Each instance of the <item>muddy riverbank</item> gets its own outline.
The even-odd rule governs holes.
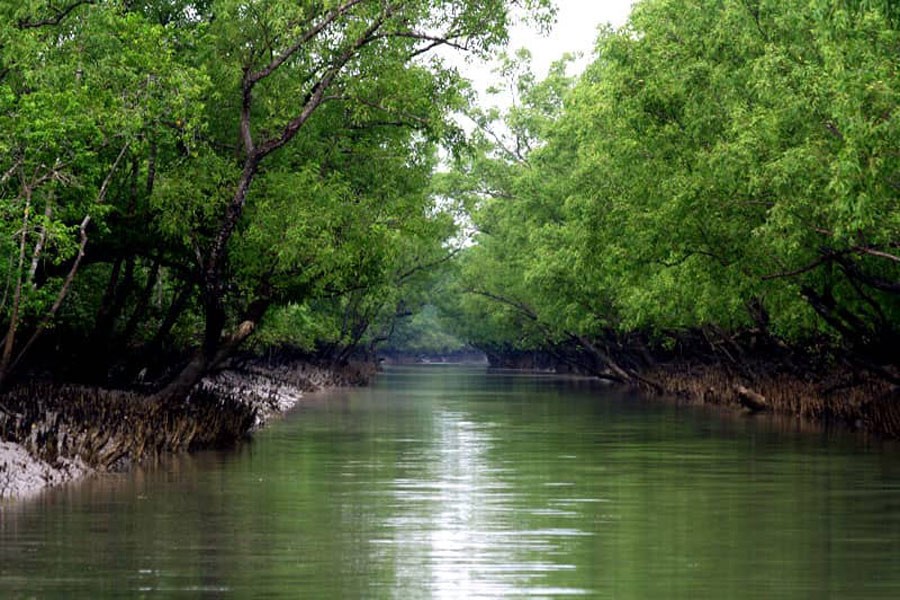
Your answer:
[[[21,498],[36,494],[45,488],[83,477],[97,471],[122,470],[137,462],[153,461],[166,454],[234,445],[273,418],[294,406],[306,393],[327,388],[366,384],[375,373],[374,366],[353,364],[338,368],[297,361],[273,364],[262,361],[247,361],[239,367],[226,370],[204,381],[183,404],[172,406],[158,405],[139,393],[55,384],[31,384],[19,386],[0,397],[0,499]]]
[[[661,386],[662,394],[686,402],[727,407],[752,413],[766,412],[820,423],[825,426],[834,426],[872,433],[881,437],[900,439],[900,389],[889,382],[860,371],[837,367],[829,371],[820,370],[799,374],[778,365],[759,363],[739,370],[719,364],[685,363],[673,363],[644,371],[645,376]]]
[[[837,360],[828,361],[820,357],[799,352],[748,353],[743,360],[722,360],[715,356],[705,356],[695,348],[683,356],[641,356],[639,360],[622,360],[634,375],[632,385],[651,395],[683,403],[720,406],[750,413],[767,413],[801,419],[827,426],[836,426],[874,434],[881,437],[900,439],[900,388],[883,375],[895,372],[895,367],[882,368],[880,374]],[[537,372],[549,371],[594,376],[599,372],[608,372],[606,367],[582,353],[569,351],[568,356],[557,348],[555,353],[543,351],[518,351],[486,352],[491,367]]]

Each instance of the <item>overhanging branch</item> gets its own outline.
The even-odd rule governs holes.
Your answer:
[[[70,14],[79,7],[85,5],[92,5],[96,3],[96,0],[77,0],[62,8],[54,10],[55,14],[53,16],[38,20],[20,19],[17,26],[21,29],[34,29],[47,26],[53,26],[57,25]]]

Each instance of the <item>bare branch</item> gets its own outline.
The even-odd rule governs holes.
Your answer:
[[[762,276],[761,280],[766,281],[775,279],[792,277],[811,271],[820,266],[827,263],[832,262],[835,258],[834,254],[829,253],[820,257],[814,261],[802,267],[795,270],[776,273]]]
[[[44,214],[44,221],[40,226],[40,232],[38,238],[32,251],[31,263],[26,280],[32,286],[48,236],[47,223],[51,220],[54,205],[50,197],[46,202]]]
[[[56,158],[54,165],[40,176],[37,175],[41,168],[45,168],[45,165],[40,165],[35,167],[31,182],[27,184],[30,189],[33,190],[50,181],[54,181],[65,184],[70,183],[70,178],[63,174],[62,170],[67,164],[60,161],[60,159]]]
[[[365,106],[391,114],[395,114],[401,118],[407,119],[415,123],[426,126],[430,124],[430,120],[426,118],[415,115],[405,112],[396,113],[396,112],[375,102],[374,102],[359,98],[354,98],[355,101]]]
[[[895,255],[868,247],[857,246],[850,249],[858,253],[864,254],[887,259],[896,262],[900,263],[900,257]]]
[[[837,139],[842,142],[844,141],[844,136],[835,123],[831,121],[826,121],[824,124],[825,128]]]
[[[466,114],[470,121],[482,132],[491,138],[494,142],[495,146],[505,154],[507,158],[523,166],[529,166],[530,164],[527,157],[521,153],[521,146],[518,142],[515,150],[510,148],[500,135],[486,124],[468,114]]]
[[[106,195],[113,176],[117,170],[131,143],[125,143],[123,146],[102,184],[98,194],[97,203],[102,204],[105,200]]]
[[[432,43],[417,49],[413,51],[406,56],[407,60],[411,60],[417,57],[427,53],[436,48],[444,44],[440,41],[435,41]]]
[[[22,164],[25,158],[19,157],[1,177],[0,175],[0,184],[5,184]]]
[[[29,339],[9,366],[8,370],[4,369],[0,377],[13,370],[41,336],[55,316],[67,296],[77,272],[85,255],[86,246],[88,242],[87,229],[91,221],[91,214],[86,214],[79,227],[79,235],[80,239],[77,254],[51,308],[46,313]],[[111,181],[129,147],[129,143],[126,143],[120,152],[102,184],[97,197],[97,204],[103,204]]]
[[[900,293],[900,282],[892,281],[879,277],[865,274],[855,262],[844,258],[838,258],[837,261],[846,275],[851,279],[855,279],[868,286],[878,290],[895,294]]]
[[[527,305],[521,302],[483,290],[473,288],[465,289],[466,292],[493,300],[516,309],[532,321],[539,321],[539,318],[536,312]]]
[[[438,46],[447,46],[462,51],[467,52],[471,49],[464,44],[455,41],[452,39],[460,34],[449,34],[446,36],[437,36],[411,30],[409,31],[397,31],[385,32],[376,37],[383,38],[406,38],[432,42],[425,50],[416,52],[419,54]]]
[[[242,102],[240,122],[240,134],[247,156],[255,155],[256,149],[252,136],[251,119],[252,97],[253,89],[258,82],[270,76],[305,45],[338,19],[364,0],[350,0],[326,13],[323,19],[305,31],[283,52],[270,61],[266,66],[258,71],[253,71],[249,65],[245,68],[242,87]],[[310,102],[315,99],[316,93],[324,89],[321,79],[313,88],[312,93],[308,96],[301,114],[307,113],[302,121],[306,121],[314,108],[321,104],[324,100],[320,98],[310,109]],[[260,156],[264,156],[290,139],[289,138],[276,145],[271,144],[272,140],[265,144]],[[285,131],[291,127],[290,123]]]
[[[850,247],[848,251],[860,254],[864,254],[887,259],[896,262],[900,262],[900,258],[896,255],[885,252],[869,246],[858,245]],[[827,237],[833,238],[835,234],[831,231],[820,227],[812,227],[813,231]],[[889,247],[900,247],[896,241],[888,244]],[[859,238],[863,237],[861,233]]]
[[[406,280],[418,272],[431,269],[451,260],[461,252],[462,248],[454,248],[452,251],[438,259],[428,263],[420,263],[398,276],[395,280],[398,284]]]

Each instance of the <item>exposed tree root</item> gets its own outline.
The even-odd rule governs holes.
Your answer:
[[[768,365],[754,365],[752,380],[720,365],[692,364],[670,364],[655,368],[650,376],[664,386],[665,393],[689,401],[707,404],[741,407],[756,412],[765,411],[809,419],[829,424],[838,424],[892,438],[900,438],[900,390],[889,382],[846,369],[834,369],[826,373],[810,373],[800,375]]]
[[[133,392],[48,384],[31,384],[19,386],[0,397],[0,441],[14,444],[22,450],[9,451],[10,460],[0,461],[0,470],[8,484],[0,487],[0,495],[16,495],[18,489],[31,490],[42,478],[45,485],[54,485],[91,471],[119,470],[135,462],[153,461],[163,454],[233,446],[273,416],[291,408],[305,392],[336,386],[364,383],[372,376],[375,367],[355,365],[334,369],[301,362],[273,362],[249,361],[240,367],[206,380],[182,403],[163,403]],[[29,486],[16,486],[15,480],[29,473]],[[32,457],[32,462],[17,459],[23,452]]]

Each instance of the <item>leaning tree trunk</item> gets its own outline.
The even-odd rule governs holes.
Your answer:
[[[248,152],[240,179],[202,267],[201,280],[205,322],[204,339],[202,345],[177,376],[155,395],[154,399],[163,403],[174,403],[185,399],[191,391],[215,365],[221,351],[230,352],[247,338],[259,320],[244,321],[233,334],[222,340],[226,319],[223,301],[225,290],[225,266],[228,244],[242,214],[250,186],[258,170],[260,159],[251,144],[247,145]],[[244,336],[239,334],[246,329],[245,322],[249,329]],[[249,128],[249,120],[244,127]]]
[[[228,334],[223,336],[225,316],[220,303],[215,306],[207,306],[207,325],[204,344],[196,350],[190,361],[186,364],[175,378],[153,396],[153,400],[162,404],[174,404],[184,401],[204,377],[225,363],[250,336],[261,321],[271,302],[270,298],[260,298],[251,303],[237,327]]]
[[[357,4],[354,0],[328,12],[321,22],[300,36],[285,53],[274,57],[271,62],[260,70],[245,69],[241,86],[241,106],[239,128],[244,155],[242,173],[202,266],[202,281],[207,323],[204,344],[174,380],[157,394],[156,398],[164,402],[178,401],[186,397],[189,392],[218,361],[219,354],[233,352],[251,333],[260,319],[242,321],[237,329],[223,340],[219,340],[224,313],[219,311],[225,287],[225,268],[229,242],[243,213],[250,187],[262,161],[269,155],[279,150],[293,139],[316,111],[327,99],[326,93],[345,66],[357,55],[361,48],[378,40],[376,33],[385,22],[386,16],[377,19],[342,52],[323,66],[322,72],[312,78],[310,89],[293,118],[276,134],[259,144],[254,141],[252,123],[254,87],[275,73],[313,38]]]
[[[640,384],[650,388],[657,393],[662,393],[663,389],[662,385],[655,381],[641,375],[634,370],[620,365],[613,358],[610,353],[603,350],[589,340],[586,336],[580,335],[571,335],[572,339],[599,360],[601,364],[605,365],[608,372],[596,373],[599,377],[619,383],[630,384]]]

